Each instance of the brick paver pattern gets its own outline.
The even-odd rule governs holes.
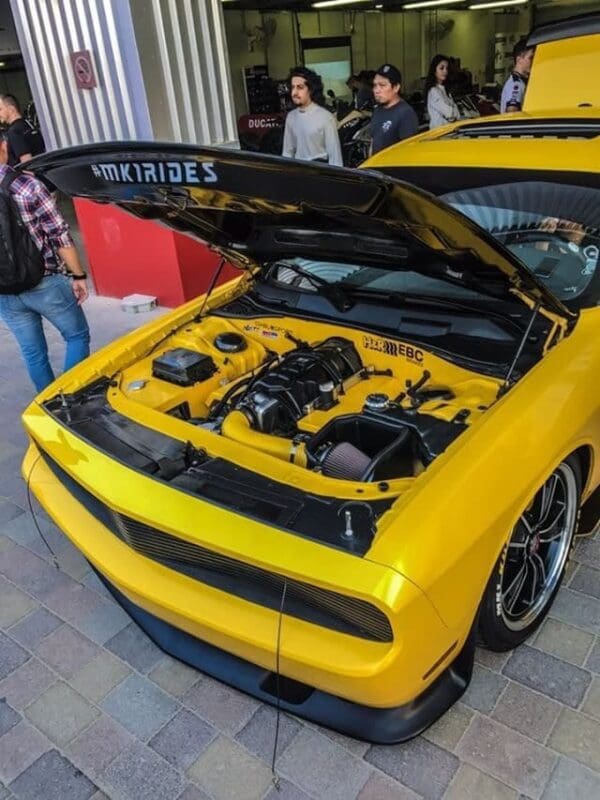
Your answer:
[[[600,537],[580,540],[576,546],[565,583],[547,620],[529,642],[511,654],[496,654],[478,649],[473,682],[461,701],[423,735],[403,745],[380,747],[357,741],[283,714],[276,767],[280,788],[275,788],[270,770],[276,719],[274,710],[166,656],[135,625],[106,592],[85,561],[34,501],[35,516],[56,553],[61,570],[56,570],[32,520],[19,467],[26,441],[18,417],[32,395],[12,337],[0,326],[0,796],[25,800],[242,800],[386,800],[412,798],[467,800],[600,798]],[[133,315],[122,312],[117,300],[92,297],[86,307],[96,348],[161,312]],[[59,338],[49,332],[52,350],[60,362]]]

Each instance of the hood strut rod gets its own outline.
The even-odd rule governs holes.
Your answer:
[[[208,287],[205,296],[202,306],[196,317],[196,321],[200,321],[203,315],[207,303],[211,294],[214,289],[226,262],[225,257],[222,256],[216,269],[212,276]]]
[[[512,362],[511,363],[503,383],[498,392],[498,397],[501,397],[510,387],[510,379],[523,350],[537,316],[540,308],[539,300],[534,307],[533,312],[522,337]]]

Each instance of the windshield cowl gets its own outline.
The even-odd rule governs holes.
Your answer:
[[[359,330],[367,337],[388,337],[390,341],[401,340],[418,348],[423,348],[461,367],[504,379],[513,360],[528,320],[526,310],[517,317],[493,315],[491,309],[479,310],[454,309],[436,304],[409,305],[403,309],[384,304],[378,305],[359,299],[350,311],[341,313],[322,295],[279,287],[258,280],[255,285],[241,301],[237,300],[231,307],[227,305],[217,311],[217,315],[235,315],[249,320],[248,325],[257,317],[269,316],[277,326],[277,319],[293,318],[332,323]],[[515,379],[526,372],[543,356],[543,344],[551,328],[547,320],[539,316],[519,358],[514,374]]]

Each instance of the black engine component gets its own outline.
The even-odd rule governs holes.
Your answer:
[[[420,461],[425,467],[438,457],[466,428],[464,421],[456,418],[449,422],[426,414],[417,413],[412,409],[404,409],[394,404],[382,410],[374,410],[366,406],[362,414],[343,415],[331,420],[312,436],[305,445],[310,467],[319,470],[326,476],[348,480],[363,481],[382,481],[414,475],[415,461]]]
[[[217,335],[214,340],[214,345],[220,352],[229,353],[235,353],[243,351],[247,348],[247,343],[245,339],[242,335],[235,332],[222,332]]]
[[[152,373],[154,377],[183,386],[189,386],[207,379],[214,374],[217,368],[212,358],[208,355],[184,348],[176,348],[167,351],[153,360],[152,365]]]
[[[320,470],[324,476],[348,480],[371,482],[414,475],[414,459],[416,440],[409,428],[388,423],[383,417],[373,419],[363,414],[341,415],[330,421],[312,436],[306,447],[310,466]]]
[[[342,338],[332,337],[313,347],[301,346],[285,355],[280,363],[252,382],[240,405],[251,419],[253,427],[262,432],[293,436],[297,429],[297,421],[313,408],[328,408],[337,402],[336,397],[343,389],[344,381],[361,372],[363,366],[359,355],[351,341]]]
[[[384,412],[378,412],[367,409],[363,410],[365,418],[401,430],[406,429],[412,432],[416,447],[416,455],[426,467],[435,460],[460,434],[466,430],[467,426],[462,420],[445,421],[428,414],[418,413],[413,409],[404,409],[399,406],[392,406]]]

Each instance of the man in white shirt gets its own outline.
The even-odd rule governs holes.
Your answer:
[[[534,48],[528,47],[526,39],[521,39],[513,48],[514,69],[504,85],[501,97],[501,113],[514,112],[521,111],[526,88],[531,69],[534,52]]]
[[[297,67],[291,70],[289,78],[291,99],[296,107],[287,115],[285,127],[282,156],[303,160],[320,161],[339,166],[343,164],[341,150],[336,121],[333,115],[324,107],[322,79],[313,71],[303,67]]]

